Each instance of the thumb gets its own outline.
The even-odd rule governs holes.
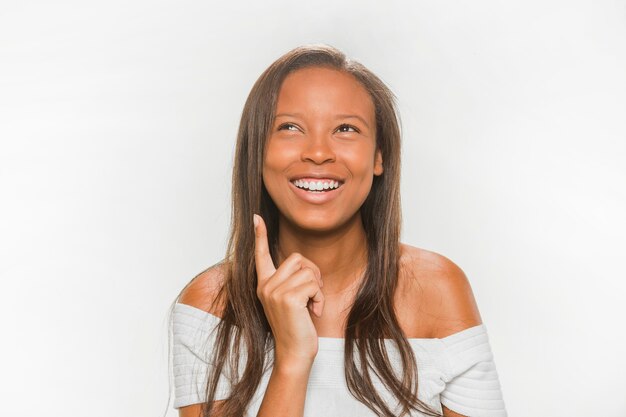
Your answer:
[[[254,214],[255,234],[255,261],[258,280],[267,279],[275,273],[276,269],[271,258],[267,236],[267,230],[264,221],[261,216]]]

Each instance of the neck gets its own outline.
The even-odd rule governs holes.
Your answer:
[[[339,228],[329,232],[310,231],[303,229],[280,216],[279,220],[278,241],[278,250],[279,264],[292,253],[297,252],[314,263],[319,267],[324,285],[323,289],[324,295],[335,295],[353,287],[361,278],[367,264],[367,249],[366,238],[359,211],[353,218]]]

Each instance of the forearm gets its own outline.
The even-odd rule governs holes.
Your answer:
[[[275,366],[272,371],[257,417],[298,417],[303,416],[306,393],[311,366],[308,364],[296,364],[291,366]]]

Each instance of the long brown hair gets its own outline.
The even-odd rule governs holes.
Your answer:
[[[382,175],[374,177],[371,190],[360,211],[367,240],[368,255],[367,267],[346,322],[344,359],[346,383],[352,395],[379,416],[395,416],[394,412],[379,394],[372,382],[372,371],[398,401],[403,416],[413,409],[432,416],[442,415],[417,398],[417,365],[412,349],[399,325],[394,309],[393,300],[398,281],[401,214],[400,197],[400,128],[393,94],[379,78],[358,62],[349,59],[340,51],[325,44],[294,48],[274,62],[255,83],[244,106],[238,133],[232,180],[231,232],[224,261],[224,283],[217,298],[224,300],[224,313],[217,330],[214,355],[211,361],[214,367],[208,378],[203,417],[210,416],[220,373],[229,370],[234,377],[231,394],[220,410],[224,416],[243,416],[267,368],[266,355],[273,347],[273,335],[256,292],[257,281],[254,254],[253,212],[260,214],[266,222],[271,256],[276,261],[278,238],[278,211],[263,184],[262,171],[265,145],[273,122],[278,94],[285,77],[292,72],[305,67],[322,66],[346,72],[356,78],[370,94],[374,102],[376,121],[376,147],[381,150],[385,168]],[[383,339],[391,339],[397,348],[401,359],[402,375],[398,377],[390,362]],[[243,354],[246,360],[239,378],[240,360]]]

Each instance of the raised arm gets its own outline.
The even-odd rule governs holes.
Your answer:
[[[309,312],[321,316],[325,300],[321,291],[322,282],[319,268],[309,260],[298,254],[291,254],[276,270],[269,252],[266,227],[260,216],[255,216],[255,259],[258,279],[257,294],[262,304],[275,339],[274,365],[263,400],[258,413],[257,417],[297,417],[303,415],[307,388],[310,371],[318,349],[317,333]]]

